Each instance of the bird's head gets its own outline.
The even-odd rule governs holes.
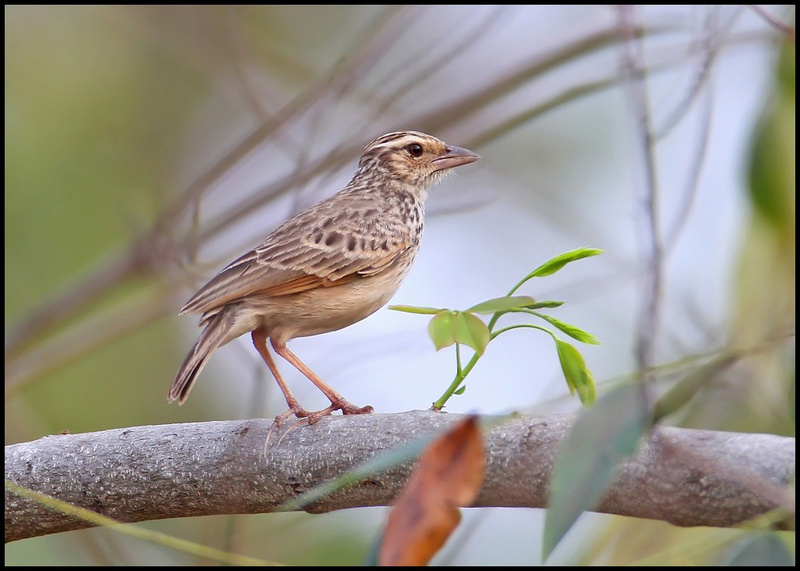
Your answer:
[[[381,177],[417,189],[422,192],[437,182],[455,167],[475,162],[480,158],[476,153],[466,149],[449,145],[434,137],[417,131],[403,131],[383,135],[367,145],[359,163],[357,177]]]

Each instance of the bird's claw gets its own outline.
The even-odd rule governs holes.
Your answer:
[[[309,425],[313,425],[325,416],[330,415],[337,410],[341,410],[344,415],[370,414],[374,412],[374,408],[369,405],[363,407],[359,407],[345,400],[333,402],[329,407],[316,411],[308,411],[298,406],[293,407],[276,417],[274,422],[276,427],[280,427],[285,420],[292,416],[307,421]]]

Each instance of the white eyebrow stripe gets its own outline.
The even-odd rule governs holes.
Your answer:
[[[384,148],[399,148],[417,142],[425,142],[431,140],[430,138],[421,134],[404,132],[402,133],[394,133],[380,138],[370,144],[367,148],[371,149]]]

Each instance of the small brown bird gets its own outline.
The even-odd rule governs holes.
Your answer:
[[[272,232],[261,244],[227,266],[188,301],[179,313],[202,313],[200,336],[180,368],[169,391],[168,400],[183,403],[211,354],[219,347],[244,334],[251,333],[253,343],[274,376],[290,408],[275,419],[279,423],[292,414],[311,423],[339,409],[345,414],[372,413],[372,406],[358,407],[342,398],[285,346],[288,340],[338,330],[366,318],[389,301],[408,272],[417,253],[422,235],[427,190],[455,167],[478,161],[478,155],[466,149],[450,146],[436,138],[419,132],[406,131],[387,134],[367,144],[353,179],[337,194],[295,215]],[[332,403],[327,408],[313,412],[303,409],[289,390],[266,346],[268,337],[275,352],[289,362],[321,390]]]

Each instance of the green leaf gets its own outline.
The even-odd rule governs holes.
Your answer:
[[[575,339],[584,343],[597,345],[602,344],[600,340],[594,336],[574,326],[551,316],[543,314],[536,314],[566,334]]]
[[[556,308],[561,306],[566,302],[562,301],[542,301],[534,304],[528,307],[528,309],[536,309],[549,308],[547,309]]]
[[[454,312],[454,317],[452,321],[452,336],[456,342],[466,345],[474,349],[479,356],[483,354],[491,338],[491,334],[486,324],[479,318],[472,313],[464,312]]]
[[[466,388],[466,385],[462,385],[461,387],[456,390],[455,390],[453,394],[458,395],[460,395],[464,393]]]
[[[561,444],[552,471],[544,532],[543,551],[545,559],[549,556],[583,511],[596,509],[613,481],[620,462],[634,453],[642,436],[650,426],[649,414],[642,404],[642,385],[621,385],[603,396],[595,406],[584,411]]]
[[[536,304],[535,299],[529,296],[503,296],[484,301],[473,306],[465,311],[482,314],[490,314],[502,311],[507,311],[513,309],[530,307]]]
[[[379,559],[380,549],[382,545],[384,536],[384,531],[382,528],[373,540],[367,551],[364,561],[360,564],[363,566],[379,566]]]
[[[537,268],[527,277],[525,281],[533,277],[543,277],[551,275],[557,272],[567,264],[584,258],[601,254],[605,250],[594,248],[579,248],[558,255],[552,258]]]
[[[568,343],[559,339],[555,339],[558,354],[561,366],[571,394],[577,393],[583,405],[590,405],[594,403],[596,399],[596,392],[593,377],[582,356],[576,348]]]
[[[446,310],[441,310],[430,320],[428,328],[429,335],[433,342],[437,350],[452,345],[456,341],[452,334],[452,323],[457,312]]]
[[[440,308],[422,307],[409,306],[401,305],[393,305],[388,307],[388,309],[398,311],[417,314],[435,314],[445,310]]]
[[[569,263],[583,258],[600,254],[605,250],[594,248],[579,248],[557,255],[541,265],[515,285],[508,294],[510,296],[529,280],[535,277],[543,277],[548,276],[556,272]]]

